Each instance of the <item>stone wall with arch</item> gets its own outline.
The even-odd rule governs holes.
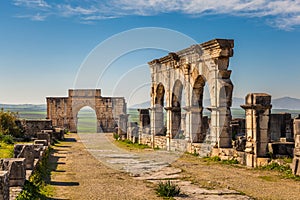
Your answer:
[[[215,147],[224,148],[231,147],[231,136],[229,124],[231,119],[231,110],[230,110],[232,98],[233,85],[230,79],[231,70],[228,70],[229,62],[229,58],[233,56],[234,41],[225,39],[215,39],[204,43],[195,45],[175,53],[170,53],[166,56],[152,61],[148,63],[150,67],[152,84],[151,93],[151,123],[152,145],[155,146],[155,137],[161,135],[166,125],[166,130],[165,134],[166,138],[167,148],[170,149],[170,145],[174,139],[183,139],[189,143],[201,143],[205,140]],[[203,117],[203,92],[206,83],[209,91],[211,106],[207,108],[211,113],[211,120],[208,136],[203,131],[202,123]],[[166,124],[164,124],[164,112],[167,119]],[[185,112],[183,118],[182,111]],[[182,106],[184,102],[185,106]]]
[[[96,114],[97,120],[97,132],[113,132],[118,125],[119,120],[120,116],[126,115],[126,103],[124,97],[101,97],[101,89],[74,89],[76,90],[69,89],[69,97],[47,97],[47,118],[52,120],[52,125],[55,127],[66,128],[73,132],[77,132],[77,115],[81,108],[88,106],[94,110]]]

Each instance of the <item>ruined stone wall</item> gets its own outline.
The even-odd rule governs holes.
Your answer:
[[[154,141],[156,149],[158,146],[158,148],[166,150],[167,149],[167,145],[166,144],[167,140],[165,136],[156,136],[154,137],[155,143]]]
[[[276,142],[280,141],[280,138],[284,138],[288,141],[294,140],[293,139],[292,130],[292,121],[291,114],[289,113],[281,113],[277,114],[271,114],[270,117],[270,128],[271,140]]]
[[[42,131],[43,130],[51,130],[52,128],[52,120],[20,120],[19,122],[24,131],[24,137],[27,138],[35,138],[37,137],[37,133]]]

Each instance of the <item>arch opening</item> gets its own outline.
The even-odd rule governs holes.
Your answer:
[[[210,122],[209,116],[203,116],[204,110],[206,106],[210,106],[210,99],[208,94],[208,88],[206,84],[205,78],[203,76],[199,75],[196,79],[193,86],[192,90],[191,109],[191,130],[192,142],[196,143],[200,143],[204,142],[206,137],[209,132],[209,120]]]
[[[95,110],[93,109],[89,106],[83,106],[78,112],[76,116],[76,120],[77,130],[78,133],[96,133],[97,131],[97,118]]]
[[[165,125],[166,123],[164,107],[165,101],[165,89],[163,85],[163,84],[159,83],[156,89],[155,95],[156,93],[155,100],[155,110],[156,108],[155,118],[157,130],[155,134],[155,135],[160,136],[165,136],[166,134],[166,130],[167,130]]]
[[[181,131],[181,117],[182,99],[182,95],[183,85],[180,80],[176,80],[173,88],[172,95],[172,107],[171,111],[172,111],[171,117],[172,115],[172,120],[171,137],[175,139],[183,139],[183,131]]]

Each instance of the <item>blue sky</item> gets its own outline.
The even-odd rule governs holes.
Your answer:
[[[200,43],[216,38],[235,39],[234,57],[230,61],[230,67],[232,71],[232,80],[235,86],[234,91],[234,96],[243,97],[250,92],[268,92],[275,98],[286,96],[300,98],[300,4],[300,0],[277,0],[273,1],[261,0],[248,1],[244,0],[193,0],[189,1],[179,0],[121,0],[103,1],[89,0],[13,0],[0,2],[0,103],[45,103],[45,96],[66,96],[68,88],[73,88],[80,69],[88,57],[95,48],[115,35],[135,28],[154,27],[169,29],[185,35]],[[150,80],[149,70],[146,63],[155,58],[163,56],[168,53],[166,49],[145,49],[131,51],[113,61],[103,80],[96,83],[95,87],[101,87],[103,95],[125,96],[131,104],[143,102],[150,98],[148,85]],[[170,41],[181,44],[172,46],[171,50],[176,51],[180,47],[188,44],[170,37]],[[143,37],[136,37],[136,40],[143,40]],[[125,82],[129,89],[124,88]],[[124,73],[129,75],[124,77]]]

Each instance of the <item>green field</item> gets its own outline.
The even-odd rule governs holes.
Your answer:
[[[20,119],[45,119],[46,117],[46,106],[44,105],[12,105],[8,107],[4,107],[4,110],[9,110],[13,112],[17,112]],[[97,125],[95,112],[90,108],[86,107],[82,109],[81,109],[79,113],[78,114],[78,131],[81,132],[96,132],[96,127]],[[139,120],[139,114],[137,110],[138,109],[128,109],[127,113],[129,114],[129,121],[132,122],[138,122]],[[293,118],[300,114],[300,110],[275,109],[272,109],[272,113],[291,113]],[[231,110],[233,119],[234,118],[244,118],[245,116],[245,112],[243,109],[239,108],[232,108]],[[209,116],[210,118],[210,113],[206,108],[203,112],[204,117],[205,116]],[[166,113],[164,116],[166,121]]]

